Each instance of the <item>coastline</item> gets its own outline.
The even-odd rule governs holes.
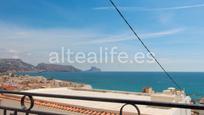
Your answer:
[[[88,89],[92,89],[92,86],[88,84],[79,83],[65,80],[49,79],[42,76],[35,76],[25,75],[7,74],[0,74],[0,89],[6,90],[17,91],[29,90],[36,89],[53,88],[58,88],[62,87],[73,88]]]
[[[183,93],[181,92],[176,92],[179,90],[174,89],[169,90],[165,90],[162,92],[156,92],[152,91],[144,92],[137,92],[121,91],[111,90],[93,89],[91,85],[87,84],[84,84],[68,81],[53,79],[48,79],[44,77],[40,76],[33,76],[27,75],[23,76],[19,75],[15,76],[15,75],[10,76],[8,75],[3,75],[5,76],[0,76],[0,82],[5,82],[1,79],[15,83],[15,85],[13,84],[6,84],[15,87],[19,84],[23,85],[22,84],[22,82],[27,89],[22,88],[21,86],[21,90],[17,90],[22,92],[39,93],[43,93],[59,95],[81,96],[86,97],[112,98],[119,99],[141,100],[148,101],[155,101],[181,103],[189,103],[191,102],[191,98],[187,96]],[[41,104],[46,107],[53,107],[56,109],[54,105],[58,105],[59,108],[63,105],[67,104],[71,108],[76,107],[79,109],[87,108],[85,109],[90,110],[104,111],[118,113],[120,109],[120,108],[123,104],[107,102],[86,101],[82,100],[66,99],[62,99],[54,98],[56,99],[45,97],[35,97],[37,103]],[[169,115],[169,113],[173,112],[177,112],[181,111],[181,110],[173,108],[163,109],[165,108],[158,107],[154,107],[142,105],[139,105],[140,110],[145,114],[158,115],[159,111],[160,115]],[[135,108],[127,108],[125,112],[133,114],[135,112]],[[8,97],[2,97],[6,99]]]
[[[96,84],[100,83],[99,84],[104,83],[103,81],[99,83],[99,82],[94,83],[94,85],[87,83],[87,81],[86,80],[90,78],[89,76],[90,74],[91,78],[91,81],[95,81],[95,79],[93,76],[99,75],[96,79],[97,80],[101,81],[100,79],[105,80],[106,81],[110,78],[106,78],[109,77],[116,78],[108,75],[110,74],[101,72],[100,73],[94,72],[83,72],[83,77],[79,77],[75,75],[79,75],[82,76],[82,74],[80,73],[62,73],[62,75],[64,75],[67,77],[69,77],[65,79],[74,78],[74,79],[66,80],[62,79],[60,71],[60,73],[50,72],[52,73],[33,74],[35,75],[25,73],[21,74],[9,74],[7,73],[6,75],[2,74],[0,74],[0,84],[1,82],[0,88],[6,90],[14,90],[19,91],[26,90],[50,88],[54,88],[67,87],[72,89],[81,90],[79,89],[88,90],[94,90],[98,92],[103,91],[101,92],[107,91],[118,92],[126,94],[127,93],[132,93],[139,92],[141,93],[144,87],[139,89],[140,90],[122,90],[124,89],[119,90],[114,88],[113,89],[109,88],[104,88],[96,87],[95,83]],[[190,95],[193,100],[197,103],[201,100],[199,99],[203,99],[203,96],[198,97],[200,98],[195,98],[191,95]],[[148,87],[152,87],[156,92],[161,92],[165,89],[163,87],[162,90],[156,90],[158,89],[151,85],[146,86]],[[111,81],[106,82],[106,84],[108,87],[112,87],[112,81],[111,84],[109,82]],[[118,82],[116,86],[120,88],[124,85],[118,85],[120,82]],[[120,77],[119,79],[114,79],[114,81],[115,81],[119,80],[124,83],[126,82],[120,80]],[[140,80],[141,77],[134,76],[136,77],[134,78],[139,78],[136,82]],[[7,78],[2,81],[3,76],[4,77],[9,77],[9,79]],[[30,81],[37,81],[37,83],[34,83]],[[134,75],[134,73],[129,73],[132,75]],[[77,81],[77,79],[82,79],[79,81]],[[144,73],[139,73],[139,75],[143,74]],[[22,82],[24,85],[26,86],[22,86]],[[56,79],[59,77],[61,79]],[[82,80],[86,82],[83,83]],[[135,89],[137,88],[137,85],[134,86],[136,86]],[[48,77],[48,76],[52,76],[53,77]],[[113,75],[114,76],[115,76],[114,72]],[[133,77],[129,78],[132,79]],[[156,79],[154,82],[157,81]],[[168,88],[167,86],[166,90]],[[157,75],[159,74],[154,74]],[[55,76],[57,75],[58,77]],[[103,75],[105,76],[100,76]]]
[[[164,76],[163,72],[111,72],[43,72],[41,73],[28,73],[29,75],[34,76],[45,76],[46,78],[50,78],[50,76],[55,79],[66,80],[73,81],[78,83],[82,83],[89,84],[95,89],[101,89],[116,90],[121,91],[136,92],[140,92],[146,87],[152,87],[156,92],[160,92],[169,87],[176,87],[169,80],[169,79]],[[170,73],[182,86],[185,90],[187,94],[189,94],[195,101],[204,97],[204,89],[203,89],[199,87],[204,87],[203,80],[204,73],[186,73],[178,72],[180,73],[175,72],[177,73]]]

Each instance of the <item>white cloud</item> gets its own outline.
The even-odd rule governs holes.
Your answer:
[[[20,59],[20,57],[16,55],[12,56],[13,59]]]
[[[64,46],[74,46],[74,45],[76,42],[84,40],[85,41],[88,39],[95,39],[99,36],[101,36],[98,33],[92,30],[78,29],[74,30],[76,29],[55,28],[51,29],[39,29],[20,27],[20,26],[1,24],[0,22],[0,40],[1,40],[0,44],[0,48],[9,49],[10,49],[9,53],[17,53],[17,51],[25,52],[31,50],[44,50],[51,49]]]
[[[172,35],[183,31],[185,29],[183,28],[174,28],[176,29],[172,29],[158,32],[146,33],[141,34],[141,37],[146,38],[153,38],[163,36]]]
[[[107,36],[104,38],[98,38],[97,40],[93,40],[85,41],[86,42],[80,41],[82,42],[78,43],[79,45],[88,44],[96,44],[111,43],[124,41],[136,39],[135,38],[133,35],[134,34],[124,33],[126,34],[116,35]],[[174,29],[166,30],[164,31],[156,32],[142,33],[138,35],[143,39],[153,38],[165,36],[172,35],[176,34],[184,30],[183,28],[176,28]]]
[[[129,32],[121,34],[108,35],[93,29],[94,30],[74,29],[66,29],[62,28],[54,29],[42,29],[26,28],[17,26],[7,25],[3,25],[3,26],[0,24],[0,58],[20,58],[27,62],[34,64],[36,64],[42,62],[47,62],[50,50],[51,51],[55,51],[60,49],[61,47],[70,48],[74,50],[78,50],[83,51],[87,49],[91,51],[95,49],[100,45],[97,44],[113,45],[110,43],[120,42],[133,39],[134,36]],[[148,32],[139,34],[142,38],[146,39],[158,37],[163,36],[167,36],[175,34],[184,30],[181,28],[175,28],[177,29],[172,29],[163,31],[155,32]],[[123,47],[128,50],[133,48],[127,44],[127,47],[123,44],[118,47]],[[87,45],[85,46],[81,46],[82,44]],[[96,44],[95,46],[93,45],[88,45],[91,44]],[[77,65],[72,64],[75,66]],[[109,43],[111,44],[106,44]]]
[[[119,9],[124,10],[130,10],[145,11],[160,11],[175,10],[180,10],[184,9],[199,8],[204,7],[204,4],[196,4],[194,5],[189,5],[181,6],[169,7],[157,8],[153,8],[139,7],[119,7]],[[98,8],[94,8],[94,10],[106,10],[115,9],[112,7],[96,7]]]
[[[75,47],[75,43],[76,43],[83,40],[85,41],[89,39],[97,39],[100,35],[95,32],[95,30],[83,29],[79,29],[59,28],[41,29],[29,28],[15,25],[11,24],[7,24],[0,21],[0,58],[7,58],[20,57],[28,62],[37,63],[33,61],[43,62],[40,60],[46,60],[48,55],[47,54],[51,51],[59,50],[62,47],[77,49],[77,47]],[[80,48],[79,46],[78,49]]]
[[[18,53],[18,51],[13,49],[9,49],[8,52],[11,53]]]
[[[8,48],[11,50],[8,52],[13,53],[26,52],[26,53],[31,51],[29,50],[36,50],[40,51],[48,50],[65,46],[66,47],[77,47],[78,45],[87,44],[95,44],[112,43],[130,40],[134,39],[134,37],[132,33],[128,32],[116,35],[107,35],[103,33],[99,32],[95,30],[75,29],[66,29],[62,28],[54,29],[41,29],[25,28],[16,26],[6,25],[1,25],[0,28],[0,38],[1,42],[0,44],[0,48]],[[155,32],[149,32],[138,34],[142,38],[153,38],[163,36],[172,35],[177,33],[183,31],[183,28],[174,28],[176,29],[171,29],[163,31]]]

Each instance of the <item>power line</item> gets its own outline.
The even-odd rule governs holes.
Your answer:
[[[174,83],[177,88],[181,90],[182,89],[179,84],[175,81],[173,77],[171,77],[171,76],[160,63],[152,53],[142,40],[138,35],[133,28],[129,23],[127,20],[115,4],[112,0],[109,0],[111,4],[112,4],[115,9],[119,14],[124,21],[128,26],[135,36],[141,43],[146,50],[147,50],[155,61],[164,72],[169,79]]]

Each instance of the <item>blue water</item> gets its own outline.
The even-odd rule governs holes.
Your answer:
[[[168,88],[169,87],[175,87],[175,85],[168,79],[164,73],[160,72],[79,72],[75,73],[65,72],[45,72],[37,73],[31,72],[33,73],[25,73],[34,76],[44,76],[48,78],[51,78],[63,80],[68,80],[76,82],[84,83],[92,85],[93,88],[100,89],[116,90],[125,91],[141,91],[145,87],[151,87],[156,91],[161,91]],[[189,95],[195,99],[199,98],[204,97],[204,73],[198,72],[172,72],[170,73],[180,86],[185,89],[185,90]]]

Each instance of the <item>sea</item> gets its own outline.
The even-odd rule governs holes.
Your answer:
[[[176,87],[174,83],[172,83],[170,79],[162,72],[29,72],[25,73],[18,73],[21,74],[25,74],[35,76],[43,76],[50,79],[68,80],[70,81],[82,83],[89,84],[94,88],[97,89],[114,90],[123,91],[140,92],[146,87],[152,87],[156,92],[160,92],[170,87]],[[169,74],[173,77],[178,84],[185,90],[186,94],[190,96],[194,99],[199,99],[203,97],[204,97],[204,72],[170,72]]]

